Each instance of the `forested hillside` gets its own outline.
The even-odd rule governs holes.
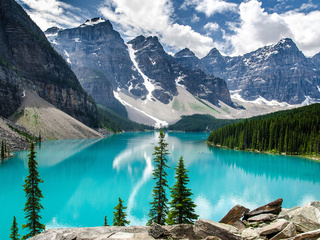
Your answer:
[[[178,131],[193,132],[199,132],[210,131],[235,122],[237,122],[240,120],[226,119],[218,119],[210,115],[206,114],[193,114],[195,115],[187,116],[182,116],[180,120],[176,123],[168,127],[168,130]]]
[[[319,154],[320,148],[320,104],[314,104],[312,105],[292,110],[278,112],[262,116],[244,120],[244,121],[225,126],[213,131],[208,138],[208,142],[214,144],[214,145],[225,146],[232,149],[249,150],[267,151],[290,154],[290,155],[311,154]]]

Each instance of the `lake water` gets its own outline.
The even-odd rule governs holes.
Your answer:
[[[152,153],[158,141],[158,133],[150,132],[148,133],[132,133],[118,134],[102,139],[64,140],[46,142],[37,147],[37,160],[39,164],[39,173],[44,182],[40,186],[44,196],[42,203],[45,209],[41,211],[42,221],[48,228],[69,227],[102,226],[104,222],[104,216],[108,215],[108,223],[112,225],[113,209],[118,204],[118,197],[121,197],[127,207],[128,220],[134,225],[146,225],[154,182],[152,178],[153,158]],[[243,152],[210,147],[205,143],[208,133],[168,133],[166,137],[170,154],[168,162],[168,180],[171,187],[174,182],[174,169],[180,156],[183,156],[189,172],[190,181],[189,186],[194,194],[193,199],[197,205],[196,212],[200,217],[219,221],[235,204],[240,204],[252,209],[281,197],[284,199],[283,207],[288,208],[314,200],[320,200],[320,163],[297,157],[291,157]],[[27,175],[27,152],[19,152],[12,158],[0,163],[0,239],[8,239],[13,216],[17,217],[20,235],[24,234],[20,226],[25,223],[23,210],[25,201],[24,191],[22,186]]]

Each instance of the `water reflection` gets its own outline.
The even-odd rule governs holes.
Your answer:
[[[45,209],[42,214],[44,223],[51,227],[59,227],[102,226],[106,214],[110,225],[112,223],[113,209],[118,204],[118,196],[123,199],[127,208],[128,217],[132,225],[144,225],[147,221],[154,182],[152,176],[154,147],[158,141],[158,133],[129,133],[116,135],[103,139],[69,140],[44,142],[37,150],[37,157],[40,175],[44,181],[41,187],[44,196],[43,203]],[[200,133],[168,133],[166,137],[170,154],[168,158],[168,182],[171,187],[174,182],[174,169],[180,156],[183,156],[190,178],[189,186],[194,194],[193,199],[197,205],[196,212],[201,217],[219,221],[230,208],[237,204],[243,205],[251,209],[280,197],[284,198],[284,207],[292,207],[313,200],[320,200],[320,164],[315,162],[299,158],[241,152],[209,147],[205,143],[208,134]],[[0,216],[0,239],[5,239],[9,234],[12,216],[16,215],[19,224],[24,223],[23,207],[25,199],[22,186],[24,180],[27,174],[27,152],[20,152],[0,167],[0,202],[5,208]]]

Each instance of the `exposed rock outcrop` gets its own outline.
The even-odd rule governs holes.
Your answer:
[[[242,98],[246,100],[254,100],[260,97],[260,96],[269,101],[274,100],[295,104],[301,103],[310,98],[316,100],[320,100],[320,94],[319,90],[320,82],[319,54],[315,55],[311,60],[306,58],[291,39],[286,38],[273,45],[263,47],[255,51],[236,57],[222,56],[218,50],[214,48],[204,58],[200,59],[193,57],[191,52],[185,49],[175,55],[176,61],[185,66],[194,69],[201,69],[208,74],[212,74],[227,80],[229,90],[237,90]]]
[[[128,227],[106,227],[86,228],[52,229],[32,238],[32,240],[42,240],[46,239],[57,240],[75,239],[77,240],[100,239],[142,239],[146,240],[159,239],[188,239],[193,240],[197,239],[218,240],[230,240],[234,239],[239,240],[278,240],[282,239],[293,240],[317,240],[320,236],[320,228],[304,232],[299,230],[303,229],[298,227],[299,222],[295,221],[287,220],[283,218],[283,212],[290,212],[290,218],[294,219],[302,214],[306,219],[311,220],[315,216],[303,213],[310,211],[310,206],[314,207],[316,214],[319,209],[320,202],[312,202],[300,207],[295,207],[290,210],[284,208],[281,214],[274,214],[278,217],[274,222],[268,222],[256,223],[255,226],[239,229],[228,224],[218,223],[210,220],[200,219],[192,225],[185,224],[169,226],[163,226],[153,223],[150,227],[146,226],[136,227],[132,226]],[[271,205],[274,212],[274,206],[283,202],[278,199],[271,204],[267,204],[256,209],[262,210]],[[320,220],[320,215],[317,215],[317,221]],[[313,222],[317,228],[318,224],[314,221]],[[245,222],[247,220],[237,220]]]
[[[0,85],[1,89],[0,94],[0,99],[4,106],[1,107],[0,114],[5,117],[10,116],[19,106],[21,102],[21,97],[25,88],[35,91],[43,98],[58,108],[88,125],[93,126],[97,126],[97,111],[95,103],[83,90],[75,75],[60,55],[53,49],[43,33],[40,29],[30,18],[22,8],[13,0],[0,0]]]

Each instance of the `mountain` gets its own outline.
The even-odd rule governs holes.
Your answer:
[[[8,117],[14,113],[21,104],[21,98],[27,89],[34,91],[42,98],[73,117],[90,126],[98,126],[98,115],[95,103],[82,88],[77,78],[65,61],[51,46],[43,32],[40,29],[14,0],[0,0],[0,86],[1,90],[0,97],[1,104],[0,109],[0,115],[4,117]]]
[[[114,30],[110,22],[101,18],[95,18],[88,21],[76,28],[62,30],[57,28],[51,28],[45,31],[46,36],[58,53],[65,59],[77,76],[83,88],[95,99],[97,103],[101,104],[117,112],[119,108],[125,108],[114,98],[113,89],[132,87],[131,93],[138,97],[145,95],[147,91],[143,84],[143,79],[138,72],[133,70],[134,66],[130,59],[129,53],[126,45],[119,33]]]
[[[153,125],[156,122],[177,121],[182,114],[217,112],[212,110],[213,106],[220,107],[221,102],[233,107],[225,80],[206,74],[200,70],[194,70],[183,67],[176,62],[174,58],[165,52],[157,37],[149,37],[139,36],[125,44],[119,33],[114,30],[110,21],[99,18],[94,18],[75,28],[62,30],[57,28],[48,29],[45,33],[52,45],[68,63],[79,79],[82,86],[97,102],[116,111],[120,106],[112,106],[119,100],[126,108],[129,118],[139,122]],[[197,106],[189,107],[189,103]],[[208,108],[206,104],[213,105]],[[187,94],[189,99],[185,98]],[[184,100],[181,99],[183,94]]]
[[[319,71],[320,69],[320,52],[318,53],[311,58],[312,63],[318,68]]]
[[[194,69],[200,69],[208,74],[212,74],[227,80],[229,90],[234,91],[239,94],[242,99],[250,101],[262,98],[268,101],[275,100],[279,102],[286,102],[290,104],[301,104],[307,99],[320,100],[320,94],[319,90],[320,82],[320,69],[316,66],[317,56],[314,57],[313,62],[306,58],[291,39],[286,38],[273,45],[263,47],[257,50],[244,55],[236,57],[222,56],[218,50],[214,48],[203,59],[194,58],[188,62],[191,52],[185,57],[180,54],[187,51],[185,49],[177,53],[175,56],[176,61],[185,66]]]

